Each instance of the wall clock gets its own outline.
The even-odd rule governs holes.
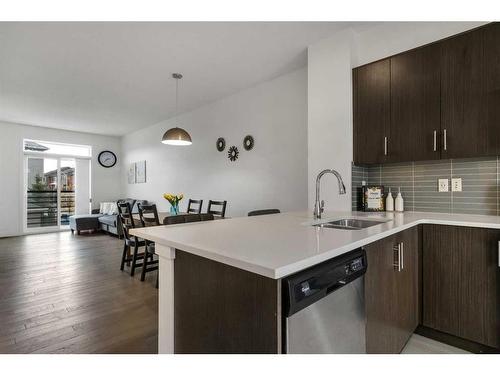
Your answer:
[[[254,138],[250,135],[248,135],[244,137],[243,143],[244,149],[248,151],[252,150],[254,146]]]
[[[239,152],[236,146],[231,146],[228,151],[228,157],[232,162],[236,160],[238,158]]]
[[[226,144],[225,139],[221,137],[217,139],[216,144],[217,150],[220,152],[224,151]]]
[[[117,160],[117,158],[115,154],[111,151],[102,151],[98,156],[98,161],[100,165],[106,168],[108,168],[112,167],[116,164]]]

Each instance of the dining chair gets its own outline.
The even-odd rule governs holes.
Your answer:
[[[201,214],[202,208],[203,200],[197,200],[189,199],[188,203],[187,212],[188,213],[190,213]]]
[[[158,266],[159,260],[154,258],[156,254],[155,249],[155,243],[149,240],[145,240],[145,255],[142,263],[142,267],[140,280],[143,281],[145,280],[146,273],[158,270]],[[141,223],[143,227],[159,226],[160,224],[157,208],[155,204],[144,204],[138,203],[138,210]],[[156,287],[158,287],[158,275],[157,277]]]
[[[147,246],[146,245],[145,241],[129,234],[129,230],[136,227],[132,212],[132,209],[129,202],[117,202],[120,221],[122,226],[124,241],[124,246],[122,256],[120,270],[124,270],[125,262],[130,268],[130,275],[134,276],[135,272],[135,268],[142,266],[142,262],[137,262],[144,259],[145,252],[139,254],[139,248]],[[130,256],[130,251],[133,247],[133,254]]]
[[[224,218],[225,216],[227,201],[219,201],[209,200],[208,206],[207,213],[215,216],[219,216],[220,218]],[[221,207],[218,210],[217,207]]]
[[[248,212],[248,216],[256,216],[274,214],[279,214],[281,211],[278,209],[262,209],[260,210],[256,210]]]

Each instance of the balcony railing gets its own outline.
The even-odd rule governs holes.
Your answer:
[[[43,190],[41,191],[35,190],[28,191],[27,204],[27,227],[30,228],[56,226],[58,225],[57,191],[53,190]],[[73,215],[75,211],[75,192],[72,190],[62,190],[60,200],[60,209],[61,225],[69,225],[69,216]]]

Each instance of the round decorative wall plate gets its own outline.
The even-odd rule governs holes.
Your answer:
[[[238,158],[239,152],[237,147],[235,146],[231,146],[228,151],[228,156],[229,160],[233,162]]]
[[[243,141],[243,145],[245,150],[250,151],[254,146],[254,138],[250,135],[246,135]]]
[[[105,150],[107,151],[102,151],[98,156],[98,161],[100,165],[106,168],[110,168],[114,166],[117,162],[117,158],[115,154],[111,151]]]
[[[217,139],[216,144],[217,150],[220,152],[224,151],[225,147],[226,147],[226,143],[224,138],[221,137]]]

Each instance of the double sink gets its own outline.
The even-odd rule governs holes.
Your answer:
[[[354,230],[359,230],[367,228],[373,226],[382,224],[387,222],[391,220],[380,221],[370,220],[354,219],[350,218],[351,219],[341,219],[333,221],[322,223],[314,224],[312,225],[316,227],[337,229]]]

